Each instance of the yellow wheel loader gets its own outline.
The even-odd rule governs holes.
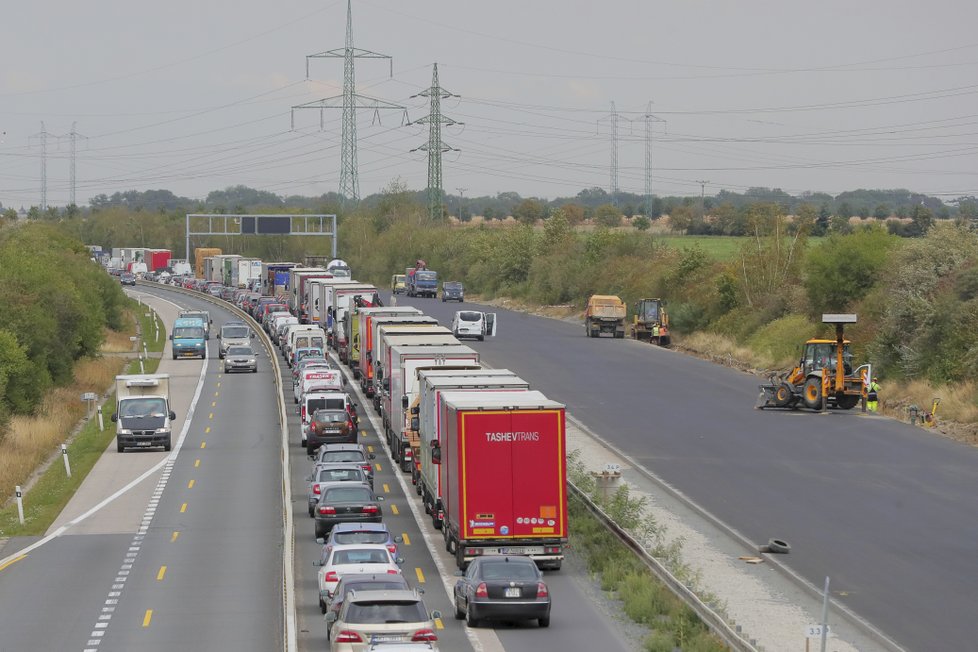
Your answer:
[[[638,301],[634,307],[632,323],[630,327],[630,334],[633,339],[652,342],[662,346],[668,346],[670,342],[669,325],[669,320],[664,300],[657,298],[646,298]]]

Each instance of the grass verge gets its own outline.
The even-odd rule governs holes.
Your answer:
[[[113,356],[80,362],[75,369],[76,382],[72,387],[56,389],[46,397],[44,406],[39,412],[43,417],[15,418],[3,443],[3,457],[0,461],[0,483],[4,490],[2,495],[12,495],[13,486],[25,482],[31,472],[65,441],[66,435],[85,414],[85,405],[77,400],[79,391],[94,391],[100,394],[118,373],[140,373],[139,360],[124,361]],[[68,479],[62,462],[56,459],[24,496],[25,525],[20,525],[15,502],[0,510],[0,537],[42,535],[62,511],[114,437],[114,425],[108,420],[115,397],[114,392],[105,402],[105,430],[100,432],[96,418],[89,420],[67,448],[73,476]],[[153,332],[153,320],[144,316],[145,311],[138,313],[143,332]],[[160,363],[160,358],[150,357],[144,364],[146,373],[155,373]],[[165,333],[161,323],[160,342],[165,341]],[[124,335],[127,345],[129,335]]]
[[[728,649],[686,604],[655,576],[645,563],[589,512],[584,502],[575,494],[569,494],[570,543],[583,557],[589,571],[599,580],[602,589],[621,600],[623,611],[632,621],[650,629],[642,645],[649,652],[672,652],[678,648],[686,652],[714,652]],[[579,450],[568,455],[568,469],[575,486],[597,504],[617,524],[643,543],[649,553],[669,569],[672,574],[686,585],[695,587],[698,577],[681,560],[682,539],[668,541],[662,528],[650,517],[645,514],[645,499],[630,497],[627,485],[605,500],[597,494],[595,482],[579,459]],[[708,603],[716,603],[714,596],[700,595]]]

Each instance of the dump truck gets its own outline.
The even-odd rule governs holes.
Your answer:
[[[618,296],[610,295],[592,295],[589,299],[586,307],[584,321],[587,337],[599,337],[601,333],[610,333],[616,338],[624,338],[627,307]]]
[[[645,298],[638,301],[634,306],[632,322],[630,326],[630,335],[632,339],[654,343],[663,346],[670,345],[669,320],[668,315],[665,309],[665,301],[659,298]]]
[[[172,426],[176,416],[170,405],[169,374],[143,374],[141,375],[120,375],[115,378],[116,398],[116,408],[110,419],[116,424],[117,452],[123,452],[128,448],[138,448],[161,447],[166,451],[171,451],[171,440]]]
[[[494,554],[530,556],[541,568],[560,569],[568,536],[565,422],[565,406],[549,399],[538,391],[488,392],[463,392],[444,392],[440,413],[442,423],[441,440],[430,444],[434,463],[441,465],[444,514],[443,531],[448,551],[455,556],[456,565],[462,570],[477,556]]]
[[[844,324],[857,322],[856,314],[823,314],[822,322],[835,325],[836,335],[835,340],[814,338],[805,343],[801,359],[795,367],[785,374],[773,374],[767,383],[760,385],[758,408],[786,408],[793,409],[802,406],[812,410],[820,410],[824,408],[853,409],[866,394],[872,369],[867,363],[853,369],[850,342],[844,338]]]

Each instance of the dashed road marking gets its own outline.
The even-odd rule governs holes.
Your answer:
[[[411,545],[411,542],[407,532],[406,534],[406,532],[402,534],[402,540],[405,545]]]
[[[388,484],[386,483],[383,484],[383,489],[385,493],[390,493],[390,488]]]
[[[147,609],[145,613],[142,625],[144,628],[149,626],[151,622],[153,613],[153,609]]]
[[[206,441],[202,441],[201,444],[200,448],[203,449],[207,448],[206,447]]]
[[[419,583],[424,584],[425,582],[425,578],[421,568],[416,566],[415,571],[416,569],[416,575]]]
[[[178,531],[174,531],[171,536],[171,542],[175,542],[181,533]]]
[[[187,508],[187,504],[186,502],[182,504],[180,509],[180,513],[185,513]]]
[[[398,515],[399,513],[399,511],[396,505],[392,504],[391,505],[391,510],[394,515]]]
[[[160,568],[157,575],[157,581],[161,581],[163,580],[166,573],[167,567],[164,565],[160,567]]]
[[[201,460],[200,459],[196,459],[194,465],[195,468],[199,468]]]
[[[195,480],[193,479],[191,479],[188,483],[188,489],[192,489],[193,488],[195,484]]]
[[[444,625],[441,618],[435,618],[434,622],[436,629],[440,630],[444,630]]]

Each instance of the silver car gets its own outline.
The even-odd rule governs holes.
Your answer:
[[[248,371],[252,373],[257,373],[258,368],[256,352],[249,346],[232,346],[226,351],[224,362],[224,372],[229,374],[233,371]]]

